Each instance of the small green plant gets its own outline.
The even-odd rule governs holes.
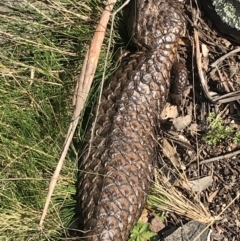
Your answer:
[[[238,130],[235,134],[233,138],[233,140],[234,144],[239,144],[240,142],[240,130]]]
[[[216,114],[211,112],[207,118],[207,120],[210,124],[210,127],[207,133],[203,138],[203,139],[207,144],[211,145],[215,145],[221,141],[225,139],[233,140],[234,144],[239,144],[240,142],[240,130],[236,131],[233,126],[234,125],[227,125],[229,126],[224,125],[223,120],[221,117],[216,117]]]
[[[141,241],[148,240],[152,237],[158,234],[155,233],[150,231],[149,232],[150,224],[151,223],[146,223],[138,221],[137,223],[132,230],[129,241]]]

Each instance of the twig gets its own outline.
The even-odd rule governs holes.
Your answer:
[[[210,66],[214,68],[214,67],[218,67],[216,66],[220,64],[219,63],[223,61],[223,60],[227,58],[231,55],[235,53],[240,52],[240,48],[236,48],[238,49],[235,49],[221,57],[220,58],[210,65]]]
[[[201,57],[200,48],[199,37],[198,33],[196,29],[194,29],[194,37],[196,45],[196,58],[197,66],[199,77],[200,78],[203,90],[207,98],[212,102],[214,102],[214,101],[208,90],[208,88],[205,77],[204,76],[202,68]]]
[[[195,36],[195,41],[193,41],[192,48],[193,55],[192,56],[192,63],[194,63],[194,59],[193,59],[196,52],[196,61],[198,64],[198,60],[197,59],[200,59],[199,55],[201,54],[199,52],[197,56],[197,50],[194,50],[198,48],[198,52],[199,50],[199,41],[198,36],[199,35]],[[195,119],[197,119],[196,108],[196,94],[195,89],[196,85],[194,72],[195,72],[194,68],[194,64],[192,64],[192,68],[193,86],[193,105],[195,106],[194,111],[194,115]],[[196,151],[197,169],[197,175],[200,176],[199,159],[200,154],[199,149],[199,144],[198,135],[195,135],[196,145]],[[199,15],[200,13],[198,8],[198,10],[194,10],[194,9],[191,2],[192,13],[192,17],[194,22],[194,25],[197,26],[197,24],[200,18],[199,19]],[[195,4],[198,4],[196,0],[195,0]],[[195,27],[193,31],[197,31]]]
[[[70,145],[80,117],[81,112],[83,108],[89,92],[96,69],[102,45],[105,35],[106,29],[113,7],[117,0],[109,0],[103,12],[100,20],[97,26],[89,49],[86,54],[81,73],[77,85],[76,92],[75,107],[72,118],[64,144],[60,159],[59,158],[58,164],[52,177],[51,180],[43,212],[40,221],[40,228],[42,228],[44,220],[46,216],[50,201],[61,169],[68,150]]]
[[[223,103],[227,103],[232,101],[239,100],[239,91],[231,92],[233,93],[227,93],[226,95],[218,96],[220,95],[212,96],[208,89],[207,83],[202,70],[201,56],[199,44],[199,38],[198,33],[196,29],[194,29],[194,37],[196,44],[196,59],[199,77],[200,78],[203,90],[207,98],[213,103],[219,103],[217,104]],[[213,63],[212,62],[211,67],[217,67],[218,64],[225,59],[231,55],[240,51],[240,48],[238,48],[226,54]],[[194,24],[196,24],[195,21]]]
[[[222,95],[223,96],[214,97],[214,102],[217,103],[221,104],[226,103],[227,103],[240,100],[240,91],[238,91],[240,90],[236,91]]]
[[[240,150],[239,150],[226,154],[216,157],[215,157],[201,161],[200,164],[210,163],[211,162],[218,161],[222,159],[225,159],[230,158],[238,154],[240,154]]]

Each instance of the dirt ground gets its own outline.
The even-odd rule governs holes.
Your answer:
[[[229,241],[240,240],[240,200],[239,198],[240,192],[239,188],[240,184],[240,144],[239,128],[240,116],[240,85],[240,71],[239,67],[240,59],[240,43],[236,42],[233,38],[222,35],[214,26],[211,19],[205,14],[195,2],[187,2],[185,9],[187,20],[187,29],[186,36],[181,40],[180,61],[187,64],[189,79],[189,85],[182,99],[178,104],[177,108],[171,105],[167,106],[164,113],[166,119],[162,124],[164,130],[160,139],[164,138],[165,142],[161,142],[163,149],[161,165],[168,163],[165,172],[168,172],[169,178],[176,187],[183,189],[183,192],[188,192],[182,181],[176,178],[175,171],[169,171],[169,169],[176,170],[176,166],[192,185],[198,182],[198,188],[194,191],[204,206],[213,217],[219,217],[213,224],[208,227],[212,230],[211,240],[220,240]],[[169,158],[166,149],[169,149],[166,141],[171,144],[170,151],[177,161],[174,163],[169,164]],[[184,220],[175,217],[174,223],[180,223]]]

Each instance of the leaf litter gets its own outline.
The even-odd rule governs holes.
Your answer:
[[[239,59],[240,44],[230,40],[215,31],[208,19],[199,9],[197,4],[193,1],[192,5],[186,4],[186,12],[189,19],[187,27],[187,37],[181,41],[180,61],[185,62],[189,71],[189,85],[179,105],[175,105],[169,100],[162,113],[162,121],[158,140],[162,149],[158,159],[160,168],[155,171],[155,185],[147,203],[152,210],[161,210],[166,217],[164,226],[183,226],[191,220],[196,220],[195,226],[200,222],[207,224],[205,228],[212,231],[207,240],[240,240],[240,214],[239,210],[240,204],[239,198],[240,174],[240,159],[239,148],[240,138],[238,134],[240,119],[240,91],[240,80]],[[212,123],[221,115],[221,123],[213,132]],[[208,118],[213,112],[215,116],[210,124]],[[207,134],[211,142],[207,142],[204,138]]]

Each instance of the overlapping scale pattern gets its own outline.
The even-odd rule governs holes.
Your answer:
[[[160,114],[167,98],[170,86],[170,73],[176,57],[179,36],[184,33],[185,23],[181,10],[181,5],[177,1],[161,0],[139,0],[132,3],[135,10],[131,14],[131,20],[134,16],[133,40],[142,50],[124,58],[120,66],[105,84],[102,95],[93,138],[91,144],[86,145],[84,153],[79,162],[78,193],[79,206],[84,222],[84,231],[90,231],[84,233],[84,240],[93,241],[108,241],[113,240],[126,241],[133,226],[140,216],[146,202],[147,195],[150,189],[153,176],[153,169],[156,159],[157,146],[156,137],[156,130],[159,124]]]

